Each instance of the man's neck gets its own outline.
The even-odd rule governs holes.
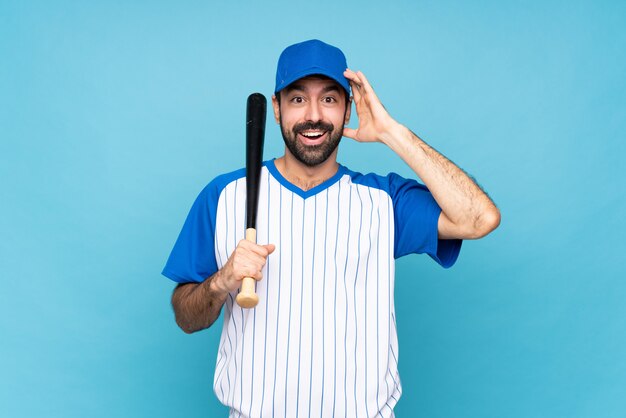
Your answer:
[[[285,179],[299,188],[305,191],[309,190],[329,179],[337,173],[339,165],[336,161],[336,152],[324,162],[314,167],[310,167],[302,163],[286,151],[285,155],[275,160],[275,165],[277,169]]]

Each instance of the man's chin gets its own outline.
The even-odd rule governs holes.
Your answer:
[[[304,155],[300,153],[294,155],[298,161],[299,161],[308,167],[315,167],[320,165],[324,163],[328,158],[324,158],[324,156],[316,155]]]
[[[306,147],[315,147],[323,145],[327,141],[331,140],[329,131],[324,133],[324,134],[318,137],[312,138],[304,135],[300,133],[296,134],[297,138],[302,145]]]
[[[308,167],[315,167],[320,165],[327,161],[333,154],[337,148],[341,140],[341,137],[334,137],[328,133],[324,135],[324,139],[321,143],[313,145],[308,145],[301,140],[302,135],[297,134],[293,137],[289,138],[283,134],[283,139],[291,154],[300,162]]]

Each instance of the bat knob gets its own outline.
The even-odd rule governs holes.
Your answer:
[[[247,293],[241,292],[237,295],[236,299],[236,303],[243,308],[251,308],[255,307],[258,303],[259,298],[258,297],[255,293]]]

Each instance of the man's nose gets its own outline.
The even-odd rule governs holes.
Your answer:
[[[316,122],[321,120],[321,110],[318,102],[316,101],[310,101],[307,107],[306,118],[306,119],[310,121]]]

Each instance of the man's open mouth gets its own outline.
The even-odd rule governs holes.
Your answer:
[[[325,130],[306,130],[298,132],[298,133],[303,143],[307,145],[316,145],[322,142],[326,139],[326,134],[329,132]]]

